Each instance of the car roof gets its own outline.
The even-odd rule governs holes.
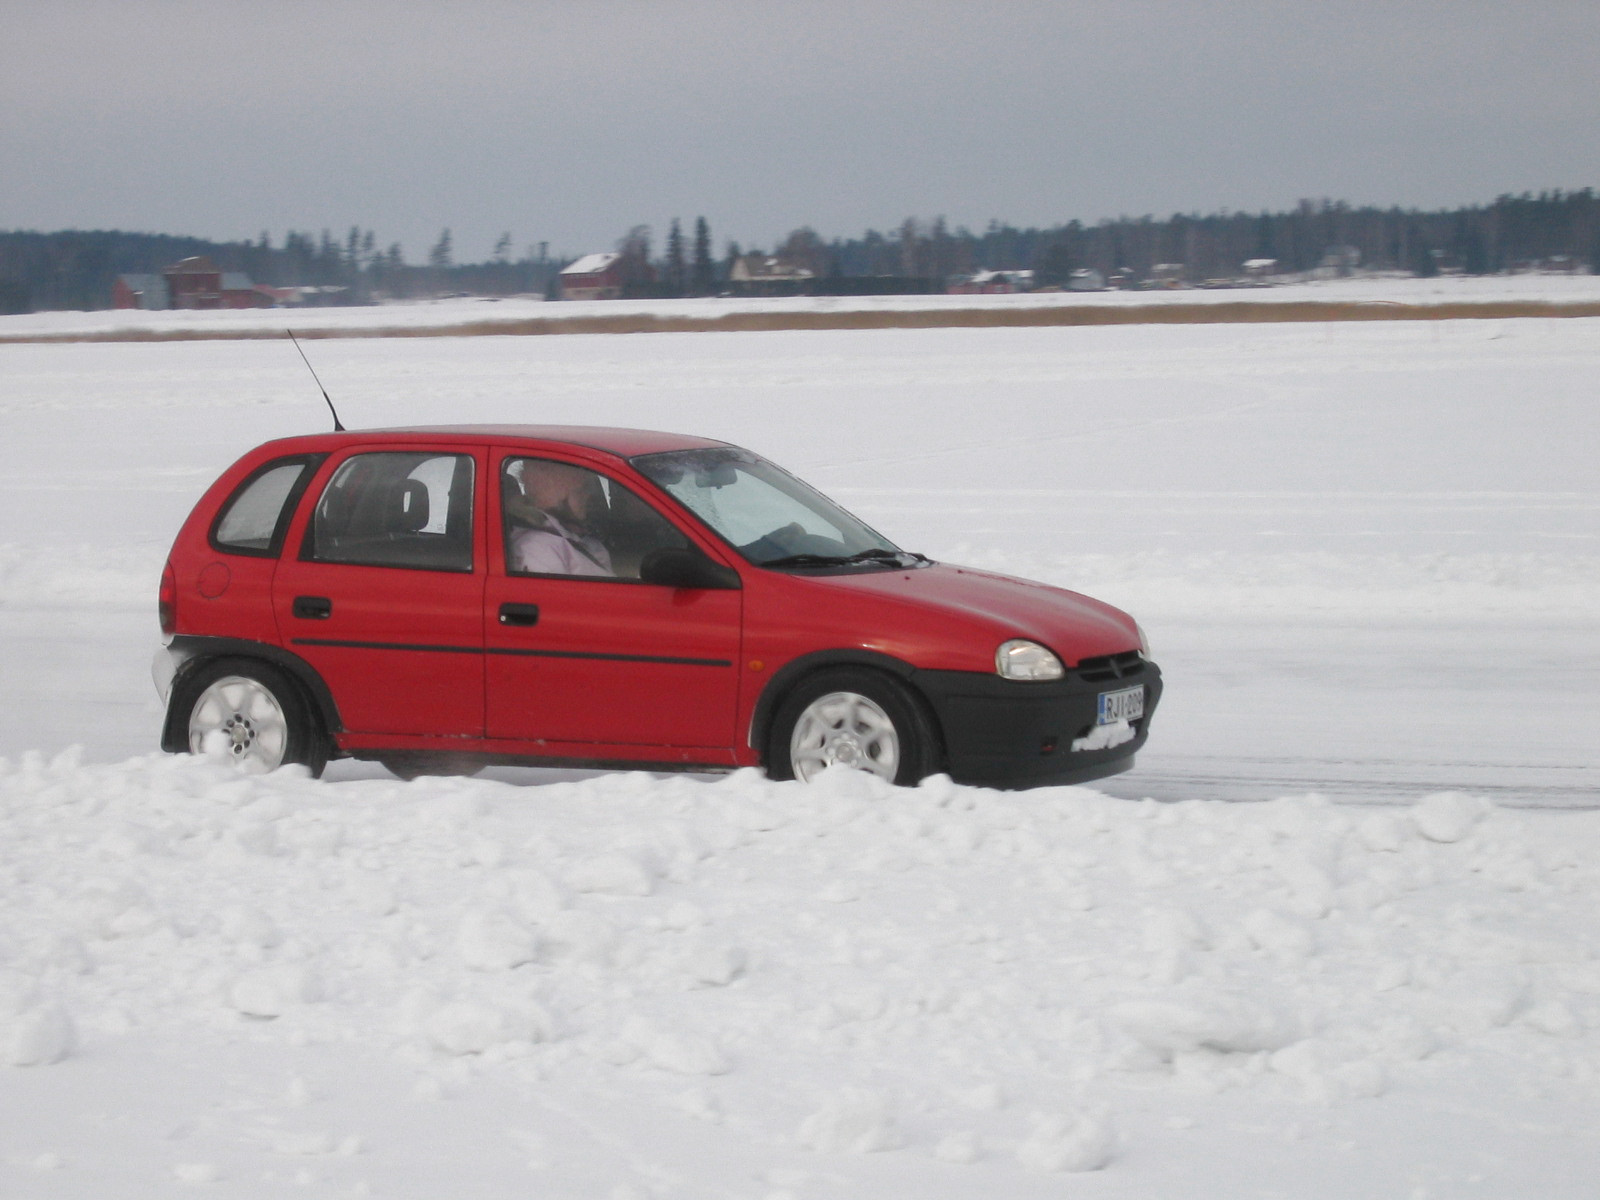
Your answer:
[[[441,439],[472,440],[504,445],[525,442],[579,446],[624,457],[657,452],[722,447],[729,443],[683,434],[637,429],[595,426],[475,424],[362,429],[355,429],[282,439],[269,443],[276,450],[287,452],[325,452],[375,440],[404,444]]]

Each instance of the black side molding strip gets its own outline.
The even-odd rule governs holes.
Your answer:
[[[377,642],[336,639],[292,638],[290,644],[313,646],[427,652],[478,654],[483,652],[481,647]]]
[[[489,647],[485,653],[512,656],[562,658],[700,666],[729,667],[733,665],[731,660],[704,659],[683,657],[612,654],[595,652],[585,652]]]
[[[376,642],[335,639],[294,638],[293,645],[404,651],[473,654],[489,654],[524,657],[536,657],[719,667],[733,667],[732,661],[683,657],[613,654],[607,653],[514,648],[482,647]]]

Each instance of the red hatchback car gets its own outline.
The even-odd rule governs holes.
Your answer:
[[[702,771],[761,765],[775,778],[806,778],[841,763],[904,785],[941,771],[962,782],[1015,787],[1090,780],[1131,767],[1161,693],[1161,676],[1132,617],[1072,591],[933,562],[898,548],[799,480],[750,452],[708,439],[626,429],[510,426],[347,431],[273,441],[248,453],[210,487],[179,533],[162,577],[156,681],[167,703],[162,748],[224,757],[255,771],[297,762],[318,773],[331,756],[378,760],[400,776],[468,771],[487,763]]]

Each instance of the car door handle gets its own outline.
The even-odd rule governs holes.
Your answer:
[[[311,596],[296,596],[292,603],[292,615],[299,618],[320,620],[330,618],[332,610],[332,602],[330,598]]]
[[[518,626],[532,626],[537,624],[539,619],[539,606],[530,604],[504,603],[499,607],[499,621],[501,625]]]

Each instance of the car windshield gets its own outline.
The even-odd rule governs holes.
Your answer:
[[[857,565],[905,566],[921,560],[919,556],[905,552],[800,480],[750,452],[732,446],[642,455],[629,460],[636,469],[683,504],[755,565],[768,567],[821,568]]]

